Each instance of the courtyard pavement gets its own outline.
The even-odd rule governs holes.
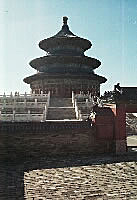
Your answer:
[[[0,200],[24,200],[22,199],[31,200],[89,200],[113,200],[111,199],[120,200],[132,200],[130,199],[137,200],[137,153],[128,153],[122,156],[110,155],[100,155],[99,157],[95,155],[75,156],[71,155],[62,157],[49,157],[39,158],[34,160],[24,161],[19,158],[18,162],[14,163],[10,162],[6,163],[0,163]]]

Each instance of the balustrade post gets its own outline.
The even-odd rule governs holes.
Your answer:
[[[40,96],[43,97],[43,91],[40,91]]]
[[[43,110],[43,122],[45,122],[46,118],[46,110]]]
[[[11,99],[13,96],[12,91],[10,94]]]
[[[45,120],[43,121],[46,121],[47,113],[48,107],[49,106],[45,105],[45,111],[44,109],[45,116]]]
[[[15,110],[13,110],[13,116],[12,114],[13,119],[11,120],[15,121]]]
[[[31,115],[30,114],[30,110],[28,110],[27,120],[30,121],[31,119],[30,120]]]
[[[13,105],[15,108],[16,104],[16,100],[14,95],[14,101]]]
[[[35,90],[33,90],[31,95],[34,96],[35,96]]]
[[[75,113],[77,109],[77,100],[75,98]]]
[[[78,119],[82,121],[82,117],[81,110],[79,110],[79,118]]]
[[[50,98],[50,90],[48,93],[48,97],[47,106],[49,106]]]
[[[24,104],[26,107],[26,97],[24,100]]]
[[[25,91],[24,97],[26,98],[27,97],[27,93]]]
[[[74,92],[72,90],[72,102],[74,108]]]
[[[79,113],[77,104],[77,100],[75,100],[75,108],[76,116],[77,120],[79,117]]]
[[[3,104],[4,108],[6,105],[6,100],[4,99]]]
[[[35,106],[37,106],[37,99],[35,99]]]

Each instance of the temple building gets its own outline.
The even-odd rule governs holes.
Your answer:
[[[69,29],[67,22],[68,18],[63,16],[63,25],[61,30],[54,36],[39,42],[39,47],[48,53],[43,57],[34,59],[30,63],[31,67],[37,70],[37,73],[24,79],[25,83],[30,84],[31,92],[30,94],[22,94],[18,93],[7,95],[0,95],[0,125],[1,141],[0,145],[4,159],[13,155],[18,157],[21,155],[25,157],[27,156],[38,157],[41,155],[54,155],[81,154],[88,153],[91,155],[98,153],[124,153],[127,151],[126,132],[126,112],[136,112],[137,106],[136,101],[133,97],[137,90],[137,88],[126,88],[120,87],[118,83],[115,87],[116,100],[110,103],[104,102],[100,99],[100,85],[106,82],[107,79],[94,73],[94,70],[100,66],[101,62],[97,59],[85,56],[84,52],[92,46],[91,42],[86,39],[81,38],[73,34]],[[10,155],[8,149],[12,149]]]
[[[97,59],[85,56],[84,52],[89,49],[92,45],[90,41],[86,39],[81,38],[73,34],[69,29],[67,22],[68,18],[63,16],[63,25],[61,30],[54,36],[44,40],[40,41],[39,46],[42,49],[47,52],[46,56],[34,59],[30,63],[31,67],[37,70],[37,73],[24,79],[24,82],[30,84],[31,94],[22,94],[16,93],[14,96],[11,92],[10,96],[5,94],[0,96],[0,121],[35,121],[58,120],[62,120],[66,119],[71,120],[83,120],[88,118],[92,109],[95,104],[101,102],[95,102],[93,98],[96,97],[96,101],[100,94],[100,84],[106,82],[106,78],[105,78],[94,73],[94,70],[100,66],[101,62]]]
[[[42,92],[44,95],[50,91],[51,96],[58,97],[66,97],[70,98],[72,94],[72,90],[76,94],[82,93],[100,96],[100,84],[106,82],[106,78],[105,78],[94,73],[94,70],[100,66],[101,62],[99,60],[84,55],[84,52],[89,49],[92,45],[90,41],[86,39],[81,38],[72,33],[69,29],[67,22],[68,18],[63,16],[63,25],[61,30],[55,35],[49,38],[40,41],[39,46],[41,49],[47,52],[46,56],[34,59],[30,62],[30,66],[37,70],[37,73],[24,79],[25,83],[29,84],[32,91],[32,93],[39,94]]]

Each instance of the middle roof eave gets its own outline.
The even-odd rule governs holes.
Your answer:
[[[92,67],[94,69],[98,68],[101,64],[102,63],[98,60],[97,59],[85,56],[45,56],[43,57],[42,57],[34,59],[29,63],[32,68],[33,66],[33,68],[38,70],[39,68],[40,67],[45,65],[45,66],[49,64],[59,63],[66,64],[76,63],[77,64],[83,64],[88,65]]]

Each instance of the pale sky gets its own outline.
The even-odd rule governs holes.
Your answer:
[[[104,84],[102,84],[101,89],[102,93],[106,90],[112,90],[114,85],[118,82],[120,82],[121,86],[137,86],[137,6],[137,0],[0,0],[0,95],[4,92],[8,93],[18,91],[22,93],[31,91],[29,85],[23,82],[23,77],[24,78],[37,72],[29,66],[29,62],[33,59],[43,56],[46,53],[38,47],[39,40],[55,35],[62,27],[62,16],[68,16],[68,23],[71,31],[78,36],[85,38],[91,41],[93,45],[91,49],[85,52],[85,55],[99,59],[103,64],[94,72],[102,76],[104,76],[109,80]]]

